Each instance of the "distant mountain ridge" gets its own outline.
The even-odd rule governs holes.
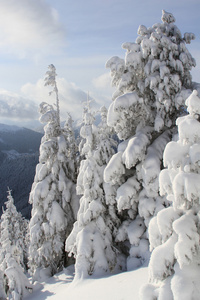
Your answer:
[[[8,187],[12,190],[12,194],[17,208],[26,218],[30,218],[31,207],[29,203],[28,204],[29,195],[34,178],[35,174],[35,168],[38,162],[39,154],[39,149],[41,141],[42,134],[29,129],[16,126],[12,126],[3,124],[0,124],[0,216],[1,214],[1,208],[4,204],[7,199],[7,193]]]
[[[10,131],[14,132],[17,131],[22,130],[22,128],[18,126],[12,125],[8,125],[0,123],[0,132],[12,132]]]
[[[3,150],[15,150],[20,153],[32,153],[38,151],[38,142],[40,146],[40,143],[42,135],[42,134],[29,129],[16,126],[5,125],[0,123],[0,151]]]

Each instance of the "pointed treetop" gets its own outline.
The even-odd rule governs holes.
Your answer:
[[[51,63],[48,67],[49,70],[46,72],[46,76],[44,80],[45,82],[45,86],[49,85],[51,86],[55,86],[56,76],[57,76],[56,71],[56,69],[54,65],[52,64]]]
[[[7,194],[8,192],[7,198],[8,200],[12,200],[13,203],[14,201],[13,200],[12,193],[11,195],[12,189],[11,191],[9,187],[7,187],[8,189]]]
[[[91,110],[91,105],[90,107],[91,103],[92,102],[94,102],[90,99],[89,92],[88,90],[87,95],[87,100],[83,102],[84,108],[84,112],[86,109],[87,112]]]
[[[89,95],[89,91],[87,94],[87,100],[83,102],[83,115],[84,113],[83,119],[84,119],[86,118],[87,120],[86,114],[87,115],[89,115],[94,118],[94,114],[91,109],[91,104],[93,101],[94,100],[90,99]]]
[[[55,92],[56,98],[56,103],[55,105],[57,109],[57,121],[59,128],[60,126],[60,112],[59,103],[58,90],[56,80],[57,73],[56,75],[56,69],[54,65],[52,64],[51,63],[48,67],[49,70],[46,72],[46,76],[44,80],[45,82],[45,86],[49,86],[48,85],[53,87],[53,90],[49,92],[49,96],[50,95],[54,92]]]
[[[70,113],[68,112],[67,111],[66,121],[64,125],[64,127],[72,126],[70,127],[72,127],[73,122],[74,122]]]
[[[104,106],[103,105],[100,109],[101,118],[103,122],[107,123],[107,112],[108,112],[106,107]]]
[[[172,13],[167,12],[164,10],[162,10],[162,15],[161,19],[163,22],[164,23],[168,23],[168,24],[172,23],[176,21],[175,18]]]

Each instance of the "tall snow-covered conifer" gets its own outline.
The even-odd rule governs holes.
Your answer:
[[[153,250],[149,266],[149,283],[143,288],[142,293],[143,299],[158,299],[177,300],[198,299],[200,292],[199,282],[200,270],[200,248],[199,244],[200,236],[200,205],[199,201],[200,197],[200,119],[200,99],[195,89],[186,102],[187,108],[189,115],[181,117],[177,119],[178,133],[178,140],[168,143],[164,152],[164,164],[167,169],[162,170],[159,178],[161,194],[166,195],[171,202],[172,200],[172,206],[159,212],[151,221],[149,230],[151,251]]]
[[[85,277],[94,274],[98,276],[112,271],[119,266],[121,262],[119,261],[113,237],[116,233],[116,229],[119,225],[119,220],[115,212],[116,211],[112,188],[107,183],[106,187],[103,182],[103,175],[104,169],[110,158],[114,152],[113,147],[115,143],[111,136],[111,130],[106,124],[106,119],[107,111],[105,107],[101,108],[102,122],[97,128],[94,124],[94,117],[88,100],[87,105],[84,109],[84,116],[83,125],[80,133],[85,142],[81,144],[81,155],[85,156],[85,159],[81,161],[80,169],[77,181],[77,193],[83,197],[80,200],[80,208],[78,212],[77,220],[69,237],[66,242],[66,250],[75,256],[76,260],[75,269],[75,279]]]
[[[29,265],[34,279],[41,280],[44,275],[52,275],[58,271],[62,266],[67,264],[64,246],[65,240],[71,231],[78,209],[78,199],[75,192],[76,175],[77,171],[76,157],[76,153],[72,153],[76,148],[71,126],[72,124],[70,117],[62,130],[60,125],[59,104],[58,91],[55,76],[55,67],[51,65],[45,79],[46,85],[50,85],[54,87],[54,91],[56,95],[56,111],[53,106],[43,102],[40,104],[41,122],[46,124],[44,128],[45,134],[41,141],[39,163],[36,168],[36,173],[30,196],[30,202],[32,205],[32,215],[29,226],[30,232]]]
[[[176,18],[170,13],[163,11],[161,24],[157,23],[150,28],[139,26],[137,39],[135,43],[124,43],[123,48],[127,50],[125,60],[118,57],[112,57],[107,63],[107,67],[111,69],[112,82],[117,88],[113,96],[113,101],[108,110],[108,125],[113,127],[122,143],[118,145],[118,151],[112,158],[106,168],[104,176],[106,182],[119,185],[117,192],[117,203],[119,212],[122,212],[123,222],[116,237],[118,242],[127,243],[125,251],[129,251],[129,256],[127,262],[127,268],[132,269],[141,265],[148,257],[148,238],[147,227],[151,218],[161,209],[168,205],[164,197],[160,197],[158,191],[158,178],[162,165],[162,158],[164,149],[172,136],[176,118],[180,114],[185,101],[191,90],[192,85],[190,71],[195,62],[187,49],[185,44],[194,39],[194,35],[190,33],[185,33],[183,38],[180,31],[174,23]]]

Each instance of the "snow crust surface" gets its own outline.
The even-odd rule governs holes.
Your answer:
[[[130,300],[139,300],[139,292],[140,288],[143,284],[147,283],[147,279],[148,275],[147,268],[141,268],[135,271],[126,272],[115,275],[109,277],[99,278],[91,277],[91,279],[86,279],[72,282],[73,276],[72,271],[70,266],[69,268],[48,280],[47,282],[40,285],[36,284],[33,293],[29,296],[24,298],[24,300],[43,300],[47,299],[56,300],[65,300],[63,299],[72,300]]]

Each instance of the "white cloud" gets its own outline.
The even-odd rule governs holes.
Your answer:
[[[111,89],[111,77],[110,72],[106,72],[108,73],[105,73],[101,75],[100,76],[93,79],[93,83],[96,88],[99,89],[107,90],[111,91],[112,87]]]
[[[69,82],[63,78],[57,78],[57,83],[59,95],[61,119],[66,119],[67,113],[71,114],[74,120],[78,119],[82,117],[83,108],[83,104],[87,99],[87,92],[82,90],[73,83]],[[33,100],[38,104],[42,102],[47,102],[51,104],[55,104],[55,96],[54,92],[50,97],[49,94],[50,88],[44,86],[44,79],[39,79],[36,84],[27,83],[20,89],[24,98],[28,97]],[[94,101],[94,105],[96,109],[96,104]]]
[[[38,111],[37,113],[38,108],[36,104],[32,101],[26,98],[21,97],[21,96],[11,92],[4,90],[0,90],[0,115],[1,119],[8,118],[14,120],[32,120],[38,118]]]
[[[92,82],[94,88],[93,90],[93,94],[96,95],[97,102],[102,106],[103,105],[104,105],[108,108],[112,100],[112,95],[115,89],[115,87],[112,87],[111,82],[111,77],[110,72],[108,72],[103,74],[98,77],[94,78]]]
[[[25,57],[33,54],[37,56],[47,51],[52,54],[56,47],[61,45],[63,39],[64,33],[59,21],[57,12],[43,0],[5,0],[0,0],[0,53],[11,53],[16,55],[19,57]]]

